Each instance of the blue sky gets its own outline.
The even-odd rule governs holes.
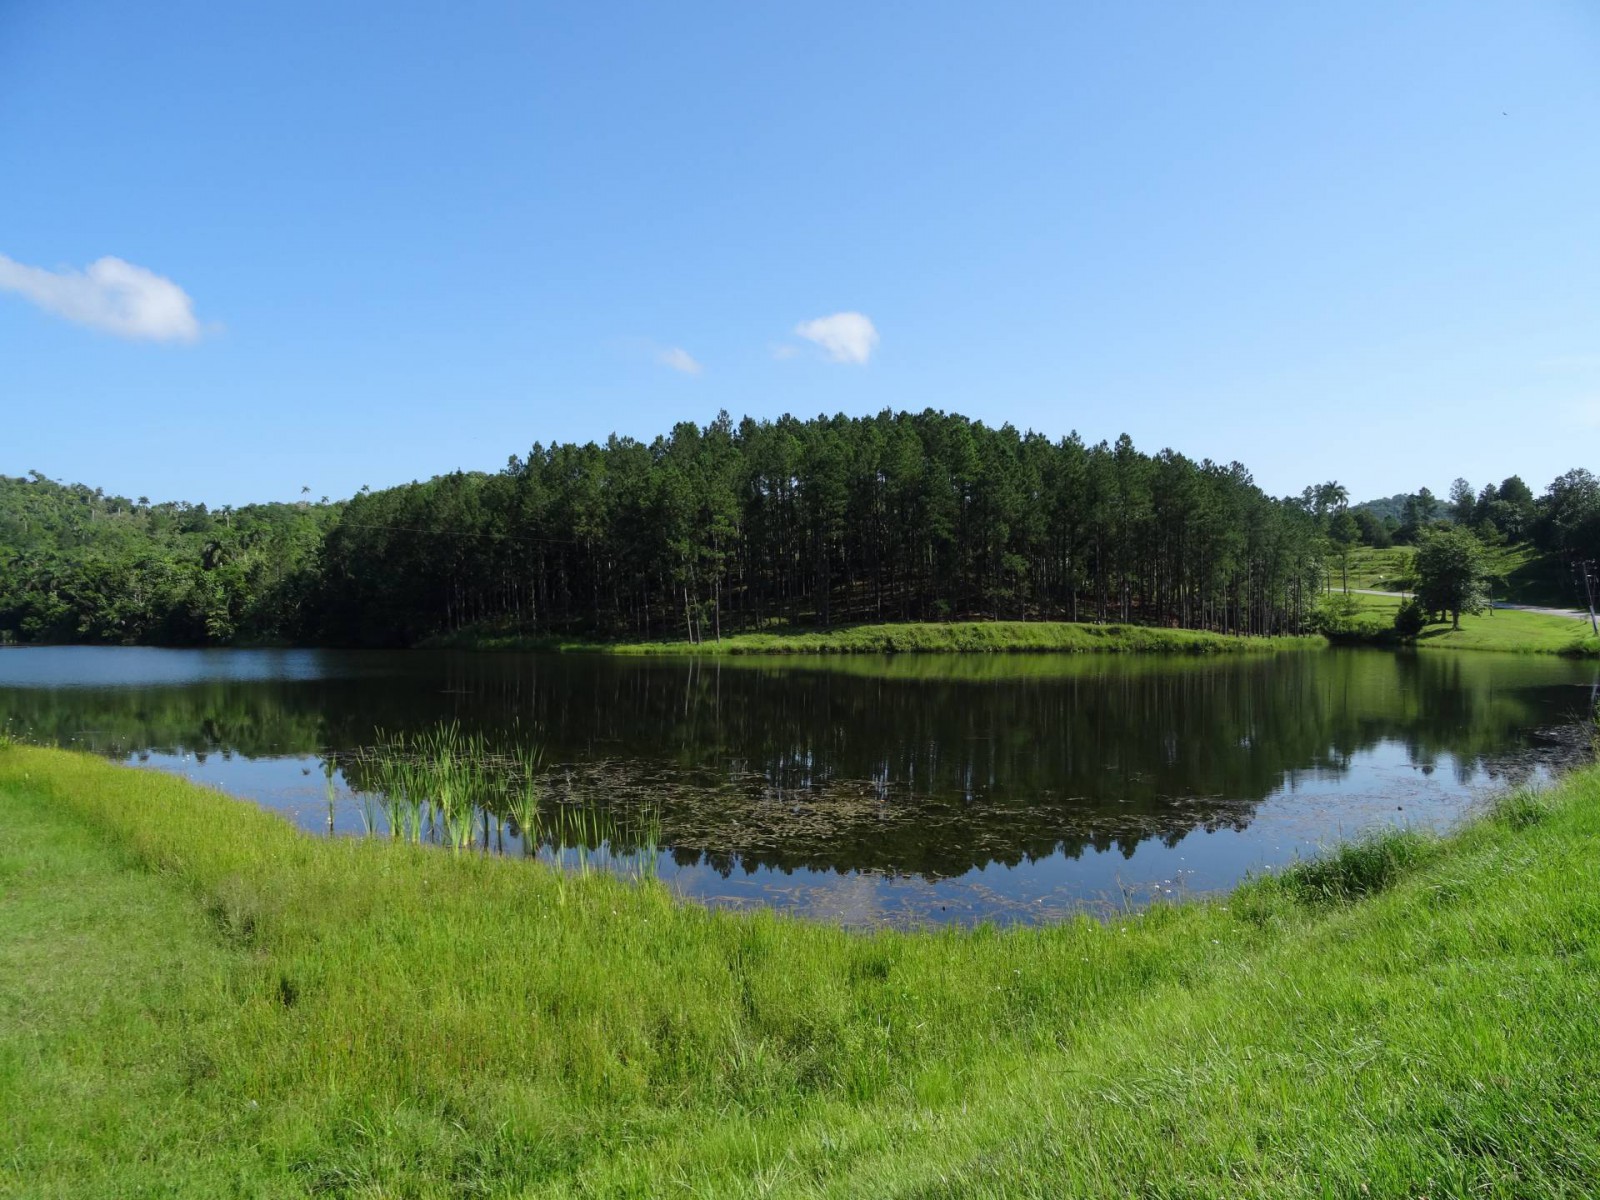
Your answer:
[[[1245,462],[1270,492],[1337,477],[1359,498],[1521,472],[1537,490],[1559,471],[1600,460],[1600,16],[1591,3],[1091,4],[232,4],[0,0],[0,471],[83,480],[122,494],[228,503],[350,493],[459,468],[494,470],[535,441],[649,437],[682,419],[937,407],[1000,423]]]

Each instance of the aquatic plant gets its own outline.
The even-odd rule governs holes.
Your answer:
[[[377,833],[382,812],[392,838],[410,842],[435,841],[461,852],[480,840],[482,850],[503,849],[507,830],[521,839],[525,855],[543,857],[580,877],[602,870],[629,879],[657,878],[662,819],[654,805],[638,805],[619,810],[583,797],[570,775],[560,789],[560,802],[548,802],[541,747],[524,740],[506,751],[496,750],[482,734],[464,732],[451,721],[416,734],[376,732],[374,743],[347,756],[346,774],[358,796],[366,832]]]
[[[336,761],[333,754],[323,756],[322,765],[325,783],[326,819],[327,832],[331,835],[334,831],[337,794],[337,787],[334,781],[334,777],[336,770]]]
[[[457,850],[465,849],[471,844],[474,813],[470,807],[464,804],[444,809],[444,821],[449,837],[450,844]]]
[[[542,753],[537,747],[528,746],[520,749],[518,757],[519,776],[510,799],[509,812],[521,836],[536,843],[536,833],[540,807],[540,786],[537,773]]]
[[[370,837],[378,832],[379,816],[382,811],[381,803],[374,793],[364,790],[359,790],[354,793],[358,814],[361,820],[363,831]]]
[[[634,852],[636,877],[643,879],[657,879],[659,872],[658,862],[662,827],[659,810],[652,807],[639,814],[639,833]]]

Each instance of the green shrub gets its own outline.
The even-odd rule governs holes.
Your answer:
[[[1420,601],[1413,597],[1402,602],[1397,611],[1394,620],[1394,628],[1397,634],[1404,638],[1414,638],[1420,635],[1427,623],[1427,615]]]
[[[1332,640],[1367,642],[1381,639],[1388,627],[1381,615],[1368,609],[1359,596],[1334,593],[1324,597],[1312,614],[1309,624],[1314,631]]]

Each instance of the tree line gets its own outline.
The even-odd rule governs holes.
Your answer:
[[[1512,475],[1497,484],[1491,482],[1476,491],[1465,478],[1454,479],[1447,499],[1442,500],[1427,488],[1355,505],[1336,515],[1329,531],[1337,541],[1380,547],[1419,544],[1430,531],[1446,528],[1470,529],[1485,545],[1530,542],[1539,549],[1567,560],[1600,558],[1600,479],[1586,469],[1574,469],[1556,478],[1538,499],[1520,476]]]
[[[296,640],[316,630],[317,567],[326,530],[337,516],[337,505],[264,504],[210,511],[205,505],[122,498],[79,484],[60,484],[35,471],[26,477],[0,476],[0,641],[194,645]]]
[[[353,498],[328,533],[322,562],[328,632],[342,640],[365,640],[376,630],[405,642],[462,625],[491,621],[531,632],[648,638],[670,634],[698,641],[767,626],[967,617],[1140,621],[1249,633],[1291,632],[1305,625],[1322,571],[1316,521],[1300,505],[1266,497],[1240,464],[1197,463],[1177,453],[1141,454],[1127,438],[1092,446],[931,412],[796,420],[682,423],[650,443],[614,437],[602,445],[537,445],[496,475],[457,474]]]
[[[1113,443],[1054,438],[931,410],[871,417],[685,422],[649,442],[613,436],[604,443],[536,445],[496,473],[458,472],[337,502],[253,505],[237,509],[134,501],[34,476],[0,479],[0,635],[14,640],[192,644],[255,642],[404,645],[471,626],[562,636],[707,639],[765,627],[967,617],[1136,622],[1249,634],[1294,633],[1310,627],[1325,580],[1328,549],[1360,518],[1337,483],[1289,499],[1267,496],[1243,466],[1138,451],[1125,435]],[[1499,503],[1525,514],[1527,529],[1564,547],[1588,545],[1600,530],[1600,482],[1581,470],[1561,477],[1541,501],[1496,486],[1483,520],[1508,522]],[[1419,530],[1450,514],[1417,510]]]

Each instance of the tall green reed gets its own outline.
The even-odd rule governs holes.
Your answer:
[[[454,721],[417,733],[376,731],[374,744],[354,753],[345,771],[362,807],[364,828],[375,833],[382,819],[392,837],[413,842],[434,841],[462,851],[480,841],[482,850],[503,849],[507,833],[521,841],[525,855],[548,858],[553,864],[582,877],[600,869],[630,878],[654,878],[657,874],[662,822],[656,809],[617,812],[592,800],[579,800],[568,780],[559,803],[549,802],[541,748],[518,738],[509,750],[497,750],[482,733],[464,731]]]

